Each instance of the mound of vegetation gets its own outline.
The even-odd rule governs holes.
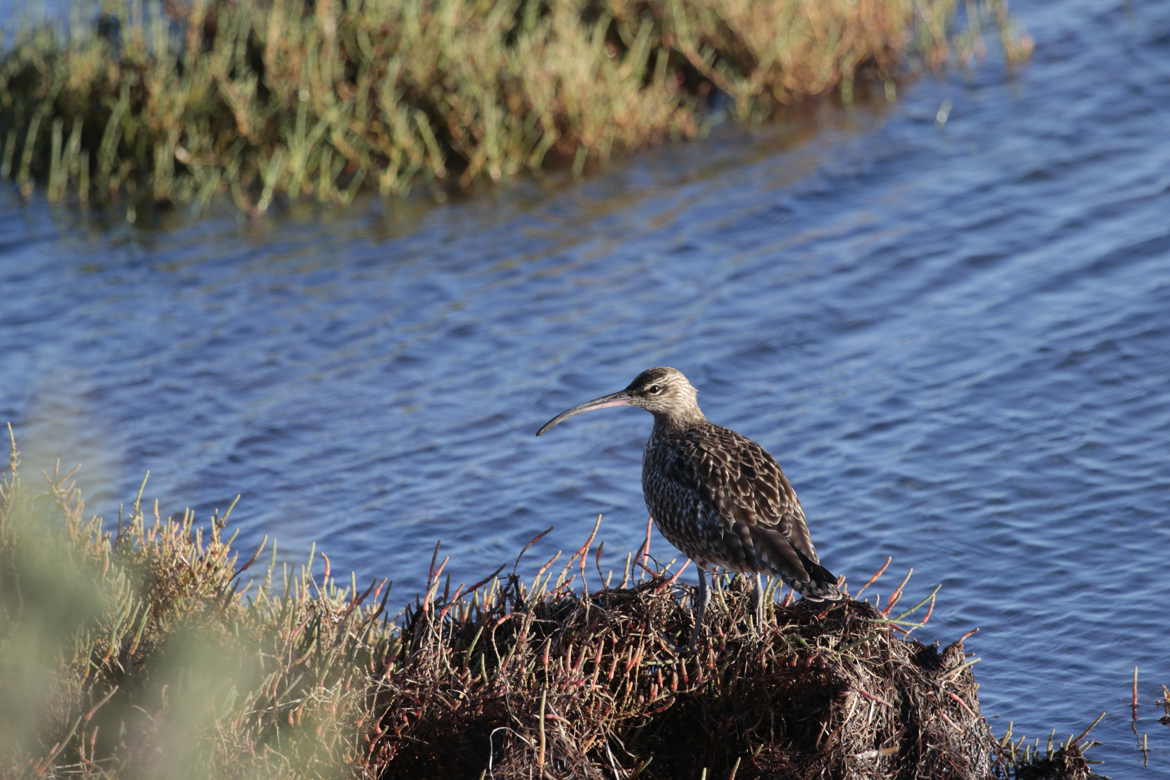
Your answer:
[[[690,612],[670,596],[669,579],[659,575],[630,588],[603,590],[589,596],[566,594],[528,601],[529,594],[514,586],[487,597],[490,609],[437,621],[430,610],[414,609],[402,635],[407,653],[397,661],[382,699],[388,717],[376,748],[398,776],[477,776],[490,745],[494,776],[634,776],[664,778],[696,776],[705,769],[711,777],[988,777],[995,743],[979,711],[976,685],[960,641],[943,650],[898,638],[897,626],[868,604],[850,600],[828,607],[803,603],[780,607],[761,633],[750,626],[747,588],[726,592],[720,608],[709,610],[708,635],[693,648],[682,646],[690,631]],[[434,673],[420,673],[438,658],[445,660]]]
[[[346,202],[363,188],[396,195],[423,183],[439,194],[550,167],[586,168],[620,153],[703,133],[713,99],[740,120],[762,119],[810,97],[834,94],[850,100],[856,84],[883,83],[890,92],[897,78],[978,53],[987,20],[998,30],[1008,61],[1026,58],[1031,42],[1013,32],[1003,0],[967,2],[964,33],[954,34],[958,4],[950,0],[521,0],[161,0],[157,2],[72,0],[69,23],[28,23],[0,53],[0,176],[15,179],[26,194],[41,182],[49,199],[105,200],[124,194],[137,202],[202,202],[227,191],[243,210],[262,213],[277,196]]]
[[[961,639],[941,650],[905,636],[928,619],[934,595],[895,615],[901,585],[882,602],[778,603],[763,628],[753,625],[748,587],[733,581],[716,593],[701,638],[690,647],[690,607],[678,598],[677,571],[641,570],[631,557],[622,579],[591,590],[585,584],[590,542],[558,565],[555,556],[525,585],[513,573],[452,591],[433,561],[429,589],[394,620],[386,616],[387,587],[336,584],[325,559],[321,575],[270,566],[266,576],[244,583],[256,554],[240,565],[224,535],[226,515],[199,529],[190,513],[168,519],[138,499],[112,530],[86,513],[69,475],[54,475],[38,490],[21,480],[14,446],[10,472],[0,485],[0,773],[6,776],[413,777],[718,777],[851,778],[1088,777],[1082,736],[1044,751],[1010,739],[995,740],[980,712],[972,664]]]

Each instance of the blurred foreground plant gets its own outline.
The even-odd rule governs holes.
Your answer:
[[[0,489],[0,693],[0,776],[56,776],[63,774],[157,777],[206,777],[348,776],[360,759],[369,661],[388,652],[389,630],[381,616],[385,594],[335,586],[328,573],[314,582],[307,568],[274,581],[275,565],[263,581],[242,588],[238,578],[260,555],[260,550],[239,568],[229,539],[221,536],[227,513],[201,529],[190,512],[169,519],[142,505],[141,490],[127,518],[110,532],[97,517],[85,517],[85,506],[69,474],[50,474],[44,488],[32,489],[21,479],[14,442],[10,470]]]

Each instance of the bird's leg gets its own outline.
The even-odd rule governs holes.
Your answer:
[[[694,599],[693,606],[694,627],[690,640],[692,646],[696,646],[703,624],[703,619],[711,594],[707,584],[705,571],[702,567],[698,567],[698,574],[699,582],[697,592]]]
[[[726,591],[724,587],[725,581],[725,571],[720,569],[714,569],[711,574],[711,594],[708,601],[715,598],[719,599],[721,607],[726,611]]]
[[[761,574],[757,572],[755,576],[755,589],[754,593],[756,628],[762,636],[765,617],[765,590],[762,582],[762,578]]]

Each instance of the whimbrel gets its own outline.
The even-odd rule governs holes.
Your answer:
[[[626,388],[570,408],[548,421],[537,432],[538,436],[568,418],[584,412],[615,406],[638,406],[654,415],[654,425],[644,451],[642,479],[645,502],[650,514],[663,536],[698,566],[699,586],[694,613],[694,636],[698,634],[710,595],[706,580],[706,569],[721,568],[756,575],[757,625],[762,626],[764,600],[759,573],[775,575],[809,601],[840,599],[836,577],[821,565],[806,524],[804,511],[791,484],[771,455],[757,443],[736,432],[709,422],[697,403],[697,391],[682,372],[670,367],[655,367],[642,372]]]

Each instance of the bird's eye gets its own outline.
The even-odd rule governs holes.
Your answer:
[[[653,384],[647,388],[647,393],[652,395],[656,395],[662,392],[662,387],[657,384]]]

